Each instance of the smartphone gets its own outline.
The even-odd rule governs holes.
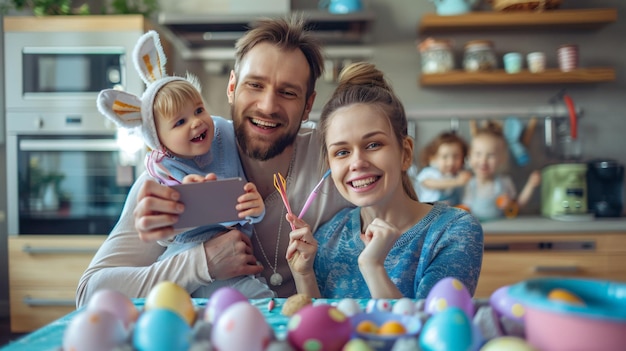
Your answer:
[[[179,215],[179,221],[172,226],[175,228],[185,228],[231,221],[239,221],[238,212],[235,207],[237,203],[237,198],[244,194],[244,186],[246,182],[241,178],[227,178],[208,182],[173,185],[172,187],[178,191],[181,196],[179,201],[185,204],[185,211]]]

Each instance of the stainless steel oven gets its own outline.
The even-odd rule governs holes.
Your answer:
[[[115,129],[98,114],[24,113],[9,113],[7,117],[7,186],[9,234],[108,234],[118,219],[130,187],[135,179],[137,156],[126,154],[120,146]]]

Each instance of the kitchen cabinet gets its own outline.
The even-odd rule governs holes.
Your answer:
[[[481,273],[475,297],[480,298],[488,298],[497,288],[533,278],[553,276],[591,278],[626,282],[626,267],[623,263],[626,259],[626,232],[619,231],[613,232],[594,232],[590,231],[568,234],[551,232],[547,233],[485,233],[485,248]]]
[[[49,235],[25,235],[23,236],[9,236],[8,242],[9,268],[9,286],[11,331],[15,333],[29,332],[39,328],[75,310],[75,297],[78,281],[89,264],[94,254],[107,237],[103,235],[92,235],[88,236],[74,235],[69,236]]]
[[[500,32],[504,30],[522,32],[530,30],[578,29],[583,30],[593,30],[616,21],[617,17],[617,9],[601,9],[556,10],[540,12],[473,12],[469,14],[450,16],[440,16],[433,14],[428,14],[422,17],[418,29],[418,34],[425,35],[444,33],[479,31],[496,31]],[[615,72],[612,67],[583,67],[570,72],[562,72],[557,69],[550,69],[540,73],[531,73],[525,70],[517,74],[508,74],[501,70],[486,72],[465,72],[461,70],[434,74],[422,74],[418,81],[421,86],[489,85],[538,84],[595,83],[612,81],[616,79]]]

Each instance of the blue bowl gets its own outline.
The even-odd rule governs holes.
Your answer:
[[[353,337],[361,339],[368,343],[375,351],[390,351],[397,340],[404,338],[411,337],[417,338],[422,326],[421,320],[416,316],[403,315],[389,312],[372,312],[370,313],[358,313],[350,318],[354,332],[353,333]],[[362,322],[367,320],[371,321],[379,327],[383,324],[389,321],[395,321],[400,322],[404,327],[407,333],[400,335],[380,335],[372,333],[361,333],[356,331],[357,326]]]

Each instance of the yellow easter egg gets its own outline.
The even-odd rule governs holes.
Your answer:
[[[195,318],[195,312],[192,300],[190,294],[180,286],[170,281],[162,281],[153,287],[146,298],[144,308],[147,310],[159,308],[168,309],[180,315],[189,325],[193,325]]]
[[[373,321],[369,320],[364,320],[357,325],[356,330],[357,332],[361,333],[365,333],[374,334],[378,333],[378,327]]]
[[[394,320],[390,320],[381,325],[378,332],[379,335],[401,335],[406,333],[406,328],[399,322]]]
[[[582,299],[571,292],[567,290],[563,289],[556,288],[551,290],[547,296],[549,300],[563,302],[571,304],[576,305],[584,306],[585,304]]]

